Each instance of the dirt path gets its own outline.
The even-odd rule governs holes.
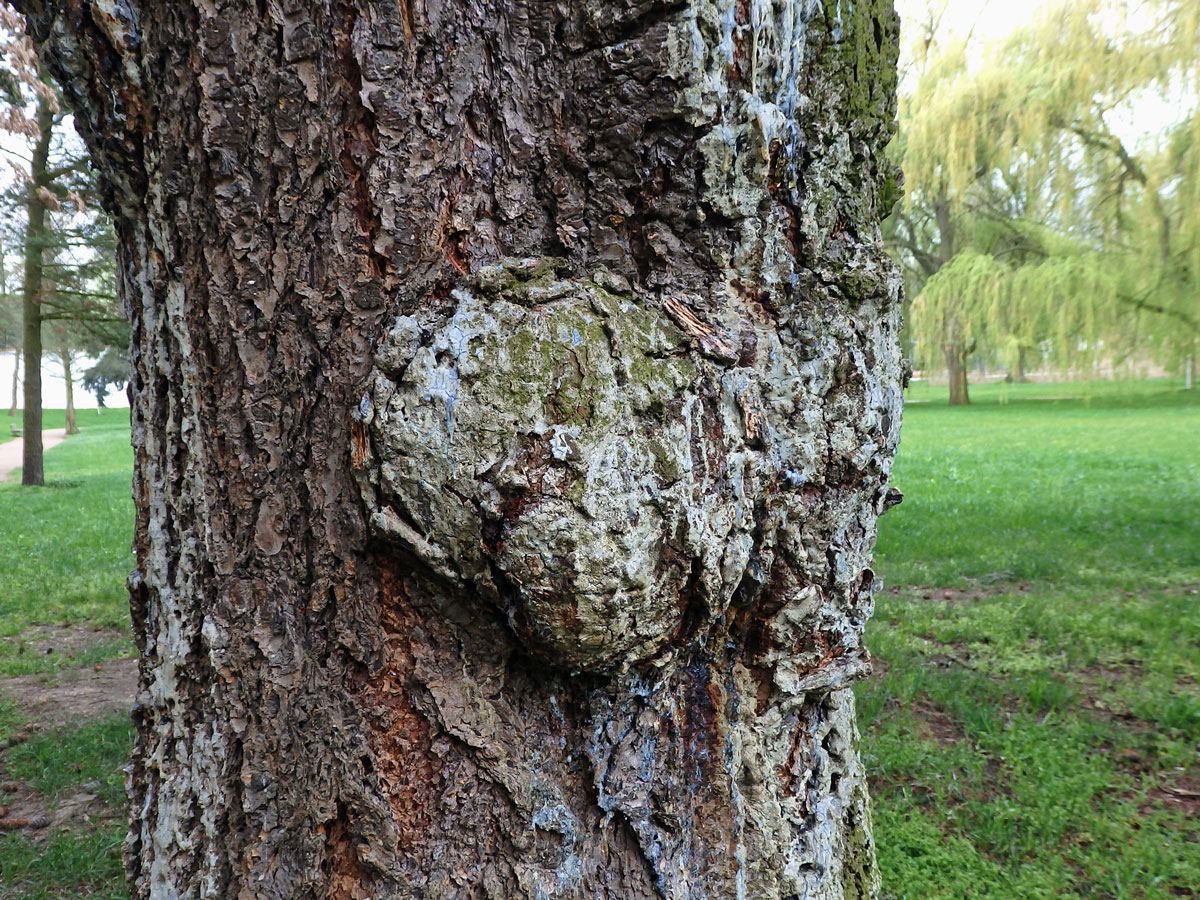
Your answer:
[[[23,446],[23,438],[18,438],[0,445],[0,482],[7,480],[13,471],[22,466]],[[42,431],[43,451],[48,451],[63,441],[66,435],[66,429],[50,429]]]
[[[38,737],[39,732],[59,727],[78,728],[92,719],[124,713],[127,717],[132,707],[137,686],[137,659],[117,658],[92,666],[61,670],[54,675],[35,675],[0,679],[0,697],[13,701],[28,721],[23,729],[13,734],[0,735],[0,749]],[[0,833],[25,829],[39,842],[59,828],[91,828],[99,821],[110,821],[122,815],[120,805],[103,799],[103,784],[97,781],[87,782],[70,790],[47,795],[28,782],[10,780],[4,757],[0,754]],[[31,646],[56,646],[63,650],[95,634],[77,629],[49,628],[34,636]],[[11,896],[0,889],[0,897]]]
[[[55,673],[0,678],[0,697],[14,702],[34,730],[66,724],[78,725],[91,718],[102,717],[118,711],[128,712],[132,706],[137,684],[137,659],[118,656],[103,660],[94,665],[78,665],[77,656],[90,648],[115,645],[114,653],[128,652],[132,637],[124,629],[106,629],[77,625],[31,625],[17,635],[0,637],[6,656],[50,656],[66,665]]]
[[[60,725],[80,725],[90,719],[128,711],[132,708],[137,687],[137,659],[119,658],[91,667],[62,670],[56,676],[34,675],[0,679],[0,695],[10,699],[29,720],[41,727],[52,727]]]

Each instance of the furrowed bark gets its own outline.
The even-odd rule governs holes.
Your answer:
[[[900,426],[899,278],[879,247],[877,192],[890,174],[881,151],[893,130],[896,22],[889,3],[741,2],[271,2],[259,3],[22,3],[105,175],[120,240],[120,289],[132,316],[137,570],[129,581],[142,661],[127,867],[134,897],[834,898],[874,896],[877,879],[849,685],[870,667],[860,634],[870,611],[875,517],[898,496],[886,486]]]

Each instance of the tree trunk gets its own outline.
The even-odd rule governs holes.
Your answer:
[[[73,392],[73,376],[71,364],[71,350],[65,346],[61,348],[60,353],[66,388],[65,432],[69,435],[77,434],[79,430],[77,426]]]
[[[968,391],[968,376],[967,359],[969,355],[969,351],[965,345],[959,342],[946,343],[943,348],[949,384],[949,405],[966,405],[970,403]]]
[[[21,384],[19,373],[22,353],[21,348],[14,348],[14,364],[12,380],[12,391],[10,407],[8,414],[10,418],[15,417],[17,409],[19,408],[19,395]]]
[[[47,185],[47,166],[53,133],[54,115],[53,108],[45,97],[39,96],[36,117],[39,133],[30,164],[30,183],[25,205],[27,217],[23,251],[23,350],[25,365],[23,401],[23,450],[22,485],[39,486],[44,485],[42,429],[42,310],[41,306],[47,226],[47,207],[38,189]]]
[[[22,1],[104,175],[120,241],[119,287],[132,315],[137,569],[129,582],[142,663],[126,864],[134,898],[855,898],[875,895],[877,879],[850,684],[870,670],[860,633],[872,607],[870,557],[900,427],[899,277],[880,249],[877,194],[890,172],[882,151],[894,128],[896,20],[889,1],[853,4],[622,1],[602,4],[510,0],[223,3],[55,3]]]
[[[1027,383],[1028,379],[1025,367],[1025,347],[1017,347],[1016,372],[1014,380],[1017,383]]]
[[[964,335],[964,329],[960,320],[952,316],[946,325],[944,342],[942,346],[949,384],[949,405],[966,405],[970,402],[968,392],[968,372],[967,361],[976,346],[972,338],[969,342]]]

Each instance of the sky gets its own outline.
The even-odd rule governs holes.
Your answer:
[[[974,27],[975,36],[986,39],[1001,37],[1030,20],[1038,8],[1047,4],[1047,0],[946,0],[946,10],[942,21],[953,31],[966,35]],[[902,18],[902,28],[915,19],[920,19],[928,4],[927,0],[897,0],[896,6]],[[1049,0],[1049,6],[1057,5],[1056,0]]]

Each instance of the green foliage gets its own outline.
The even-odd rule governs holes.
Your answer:
[[[887,227],[891,245],[909,275],[915,355],[922,366],[940,365],[943,344],[971,347],[1015,369],[1019,354],[1081,369],[1097,359],[1118,360],[1135,353],[1174,366],[1200,348],[1200,205],[1193,201],[1200,191],[1200,7],[1191,0],[1146,0],[1134,9],[1114,0],[1064,0],[1001,41],[985,44],[939,33],[933,15],[909,42],[901,103],[901,135],[892,148],[906,173],[907,196]],[[1150,99],[1171,103],[1176,118],[1157,132],[1135,139],[1119,124]]]
[[[96,397],[98,408],[104,408],[104,399],[110,387],[124,388],[130,377],[130,360],[123,352],[113,348],[107,348],[94,365],[85,371],[82,384],[85,389],[93,393]]]
[[[115,296],[113,267],[114,239],[111,223],[99,208],[97,174],[90,168],[85,148],[68,124],[68,115],[56,86],[41,68],[20,17],[6,4],[0,2],[0,132],[9,132],[0,155],[12,168],[0,198],[0,302],[0,347],[14,346],[23,340],[24,318],[28,315],[45,345],[60,356],[73,350],[98,355],[105,347],[127,347],[130,331]]]
[[[8,257],[10,250],[10,239],[0,227],[0,349],[19,347],[22,339],[22,324],[21,307],[16,291],[17,273],[13,271],[13,266]]]
[[[886,900],[1169,898],[1187,895],[1200,880],[1200,825],[1170,791],[1200,784],[1200,619],[1194,616],[1200,587],[1200,503],[1196,437],[1200,432],[1200,403],[1183,391],[1162,391],[1163,384],[993,386],[983,390],[969,421],[942,401],[910,404],[895,477],[907,500],[881,521],[877,569],[890,587],[879,598],[867,641],[883,673],[856,689]]]

